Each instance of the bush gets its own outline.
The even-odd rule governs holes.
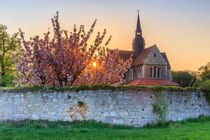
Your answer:
[[[210,80],[207,80],[203,82],[200,84],[200,87],[203,91],[210,92]]]
[[[180,86],[185,87],[191,86],[195,83],[196,79],[197,78],[190,73],[186,71],[181,71],[175,72],[176,71],[172,72],[173,80],[175,82],[179,84]]]
[[[164,99],[163,94],[163,93],[158,94],[160,95],[156,95],[156,98],[154,103],[152,104],[153,108],[153,113],[155,113],[158,117],[158,124],[164,125],[166,121],[166,117],[168,112],[168,108],[169,104],[167,100]]]
[[[13,82],[15,79],[16,78],[12,75],[6,74],[8,75],[3,76],[5,77],[0,78],[0,85],[4,87],[14,87],[15,85],[15,83]]]
[[[84,102],[80,101],[78,101],[78,104],[80,107],[84,105]]]
[[[205,96],[208,103],[210,106],[210,80],[205,80],[207,81],[202,82],[200,86],[201,90],[203,90],[205,92]]]

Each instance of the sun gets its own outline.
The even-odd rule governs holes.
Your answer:
[[[95,62],[92,63],[94,68],[95,67],[97,66],[97,63]]]

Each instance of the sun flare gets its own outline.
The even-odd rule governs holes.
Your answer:
[[[96,67],[97,65],[97,63],[95,62],[93,62],[93,67]]]

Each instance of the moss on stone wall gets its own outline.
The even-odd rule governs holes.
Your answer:
[[[190,91],[197,91],[200,89],[194,88],[190,88],[192,87],[185,88],[173,86],[151,86],[133,85],[122,85],[118,86],[104,85],[82,85],[80,86],[76,86],[58,87],[45,87],[41,86],[25,87],[1,88],[2,90],[2,92],[29,92],[27,91],[33,92],[37,91],[44,92],[61,91],[59,92],[68,91],[78,91],[76,92],[87,90],[110,90],[114,91],[117,90],[121,90],[128,91],[126,90],[142,91],[160,91],[164,90],[169,91],[175,91],[179,92]]]

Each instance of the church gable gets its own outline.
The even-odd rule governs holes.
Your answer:
[[[164,58],[163,57],[156,45],[154,45],[148,54],[143,63],[144,64],[160,65],[167,65],[168,64]]]

